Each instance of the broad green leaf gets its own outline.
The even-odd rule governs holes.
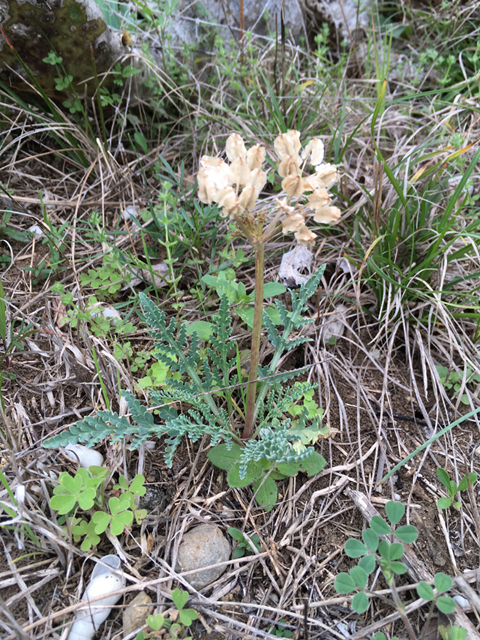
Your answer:
[[[163,626],[164,622],[164,617],[160,614],[156,614],[158,615],[149,615],[146,620],[147,625],[153,630],[155,631],[159,631]]]
[[[63,495],[56,495],[51,498],[49,503],[52,509],[53,509],[59,513],[59,515],[64,515],[70,512],[74,508],[77,501],[75,496]]]
[[[368,548],[360,541],[356,539],[351,538],[346,541],[345,546],[345,552],[349,557],[353,558],[357,558],[363,556],[368,553]]]
[[[246,552],[245,546],[241,545],[237,545],[233,552],[232,557],[234,559],[240,558],[244,556]]]
[[[286,288],[283,284],[276,282],[269,282],[264,284],[264,288],[263,295],[264,299],[270,297],[278,296],[286,292]]]
[[[402,544],[400,543],[393,543],[390,545],[389,556],[391,560],[397,560],[401,558],[404,552],[404,548]]]
[[[443,468],[439,467],[437,469],[437,476],[440,482],[448,489],[450,488],[451,482],[450,478],[448,474]]]
[[[378,551],[381,557],[386,560],[390,560],[390,544],[389,542],[385,540],[381,540],[379,543]]]
[[[342,572],[337,575],[334,583],[334,587],[337,592],[341,594],[346,594],[350,593],[356,589],[355,583],[352,577],[348,573]]]
[[[450,629],[449,640],[466,640],[467,636],[467,630],[462,627],[452,626]]]
[[[191,336],[195,332],[200,340],[208,341],[212,333],[213,329],[213,325],[207,321],[203,321],[199,320],[189,325],[187,329],[187,334]]]
[[[418,534],[416,527],[412,525],[405,525],[398,528],[395,532],[395,534],[400,541],[407,543],[412,543],[416,541]]]
[[[368,609],[369,601],[367,595],[363,591],[356,594],[352,600],[351,605],[353,610],[360,614],[364,613]]]
[[[262,482],[261,478],[255,481],[253,487],[256,501],[259,505],[264,507],[267,512],[277,503],[278,493],[277,486],[274,480],[269,476]]]
[[[448,509],[452,504],[452,498],[443,497],[439,499],[438,498],[437,505],[439,509]]]
[[[229,471],[227,477],[227,481],[230,487],[235,488],[240,488],[245,487],[252,483],[260,477],[263,477],[264,471],[260,464],[250,463],[247,466],[246,474],[244,478],[240,478],[240,464],[236,463]]]
[[[144,486],[145,478],[142,474],[137,474],[132,481],[128,490],[135,495],[139,497],[145,495],[146,491],[146,487]]]
[[[325,459],[322,455],[315,451],[306,458],[306,459],[301,462],[301,467],[302,471],[306,472],[309,477],[313,477],[314,476],[323,470],[327,463]]]
[[[384,519],[379,516],[373,516],[370,522],[370,527],[373,531],[379,535],[385,535],[390,534],[391,530],[389,526]]]
[[[442,613],[447,614],[453,613],[456,607],[456,602],[451,598],[447,596],[440,596],[436,602],[438,608]]]
[[[131,525],[133,521],[133,515],[132,511],[125,511],[113,516],[110,525],[110,530],[113,535],[121,535],[123,532],[125,527],[127,527]]]
[[[375,552],[377,550],[379,542],[379,538],[377,534],[371,529],[367,529],[362,532],[362,538],[365,544],[371,552]]]
[[[418,596],[427,601],[429,601],[433,600],[434,596],[434,591],[432,587],[427,583],[423,581],[418,584],[417,589]]]
[[[239,461],[240,457],[243,452],[243,448],[237,444],[233,444],[229,450],[226,444],[222,443],[211,448],[208,452],[207,457],[216,467],[228,471],[230,471],[235,464]]]
[[[190,626],[194,620],[198,619],[198,615],[196,611],[192,609],[185,609],[180,611],[179,617],[182,624],[186,626]]]
[[[361,589],[365,588],[367,584],[368,576],[365,570],[361,566],[357,566],[350,569],[350,574],[354,581],[357,587]]]
[[[451,577],[441,571],[434,576],[434,583],[435,587],[439,593],[442,593],[451,590],[453,582]]]
[[[79,494],[78,499],[79,506],[86,511],[92,508],[94,504],[94,499],[96,496],[96,490],[92,488],[90,489],[86,489],[81,493]]]
[[[402,575],[406,573],[407,572],[407,568],[403,563],[396,561],[392,561],[389,566],[393,572],[394,573],[398,575]]]
[[[358,566],[362,567],[367,574],[371,574],[375,569],[376,563],[375,556],[371,554],[368,554],[364,556],[359,560]]]
[[[233,527],[231,527],[227,529],[227,531],[231,537],[235,540],[239,542],[243,542],[244,541],[244,537],[242,532],[238,529]]]
[[[389,501],[385,506],[386,513],[389,520],[392,525],[396,525],[402,518],[405,512],[405,506],[399,502]]]
[[[282,463],[277,466],[275,470],[282,474],[283,476],[290,477],[295,475],[299,472],[301,465],[300,463]]]
[[[172,599],[177,609],[179,610],[183,609],[187,602],[189,597],[189,593],[185,591],[181,591],[181,590],[177,588],[172,591]]]
[[[100,534],[105,532],[111,520],[111,516],[104,512],[97,512],[93,514],[92,519],[95,525],[95,533]]]

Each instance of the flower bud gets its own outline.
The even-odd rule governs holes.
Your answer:
[[[239,134],[235,133],[227,137],[226,146],[226,152],[228,159],[232,162],[238,159],[242,159],[245,160],[247,154],[245,145],[243,140]]]
[[[247,163],[250,170],[260,169],[265,159],[265,148],[260,145],[256,145],[247,150]]]
[[[288,175],[282,182],[282,187],[284,191],[288,194],[290,198],[295,197],[300,197],[304,193],[303,180],[299,175]]]

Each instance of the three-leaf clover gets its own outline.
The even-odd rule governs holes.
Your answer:
[[[59,483],[53,490],[53,495],[50,501],[50,506],[62,516],[71,512],[78,506],[84,510],[88,510],[93,507],[95,499],[97,493],[95,481],[91,481],[92,479],[86,469],[81,468],[77,472],[74,478],[67,472],[61,473],[59,477]]]
[[[192,609],[184,609],[189,597],[188,592],[184,592],[177,588],[172,591],[172,599],[179,613],[179,618],[182,624],[186,626],[190,626],[194,620],[198,619],[198,615],[196,611]]]

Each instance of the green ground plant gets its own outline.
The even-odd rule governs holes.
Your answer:
[[[444,366],[436,365],[436,369],[439,376],[440,382],[446,390],[450,391],[455,398],[458,398],[461,389],[470,384],[480,385],[480,375],[474,372],[472,368],[466,365],[463,375]],[[470,405],[469,395],[463,393],[460,398],[460,401],[465,405]]]
[[[186,609],[185,606],[189,597],[188,593],[177,588],[172,591],[172,599],[176,609],[169,609],[165,615],[161,614],[151,615],[148,616],[146,622],[149,628],[138,633],[135,640],[143,640],[152,639],[158,637],[158,632],[163,629],[168,632],[168,636],[162,636],[173,640],[177,639],[188,640],[192,640],[191,636],[186,637],[186,630],[198,616],[197,612],[193,609]]]
[[[260,538],[256,533],[249,537],[250,543],[239,528],[230,527],[227,531],[232,538],[238,543],[233,552],[232,556],[234,559],[243,557],[246,554],[252,554],[261,552]]]
[[[112,535],[117,536],[124,532],[124,528],[132,525],[134,518],[138,525],[146,515],[146,510],[137,508],[135,502],[137,498],[145,494],[144,475],[138,474],[129,484],[123,475],[119,478],[119,483],[114,485],[112,493],[117,493],[107,499],[105,492],[105,481],[109,474],[109,470],[104,467],[91,466],[88,470],[83,468],[78,469],[74,477],[67,472],[60,473],[59,484],[54,487],[50,505],[61,517],[60,524],[67,521],[67,529],[72,532],[75,541],[78,542],[83,538],[81,549],[87,551],[99,544],[101,534],[108,530]]]
[[[391,501],[384,506],[389,523],[380,516],[375,516],[370,520],[369,527],[362,532],[362,542],[357,539],[349,538],[345,545],[345,553],[351,558],[360,558],[359,563],[347,572],[342,572],[337,575],[334,585],[337,593],[346,594],[357,591],[351,602],[352,608],[358,613],[363,613],[369,608],[368,578],[378,565],[392,593],[394,605],[399,612],[411,640],[416,640],[416,635],[406,615],[404,606],[395,585],[395,577],[407,573],[407,567],[401,560],[404,553],[403,543],[413,543],[418,537],[417,528],[411,525],[396,526],[405,515],[405,507],[402,503]],[[421,581],[417,587],[418,596],[431,604],[431,611],[434,605],[443,613],[448,614],[455,610],[456,604],[452,598],[445,595],[452,587],[452,579],[444,573],[437,573],[434,578],[435,591],[427,582]],[[395,537],[402,542],[394,542]]]
[[[446,489],[449,497],[443,497],[438,500],[437,504],[440,509],[447,509],[452,506],[458,509],[462,506],[459,501],[455,501],[456,494],[467,489],[475,483],[478,477],[477,473],[472,472],[467,476],[463,476],[458,486],[455,481],[451,480],[447,472],[438,466],[437,471],[437,476],[439,480]]]
[[[331,198],[326,188],[338,179],[336,167],[323,162],[323,142],[313,139],[300,156],[300,133],[294,130],[276,139],[276,151],[279,158],[278,168],[287,198],[279,202],[277,215],[269,223],[264,212],[253,215],[252,210],[266,177],[261,168],[266,151],[259,145],[247,151],[241,137],[235,134],[227,140],[227,152],[232,165],[204,156],[204,172],[199,175],[199,198],[206,204],[217,203],[255,249],[255,284],[249,378],[248,383],[243,382],[239,353],[230,346],[233,328],[229,296],[222,290],[219,311],[210,322],[206,351],[202,351],[198,334],[194,329],[189,342],[188,326],[172,318],[168,325],[165,314],[143,292],[139,295],[155,346],[155,356],[181,378],[166,378],[167,388],[150,392],[151,407],[144,407],[130,392],[122,391],[131,412],[131,422],[115,413],[103,411],[78,423],[69,430],[46,441],[45,446],[52,447],[82,441],[91,446],[107,436],[117,441],[127,436],[134,436],[132,447],[137,447],[151,436],[166,436],[165,460],[172,466],[174,453],[185,434],[194,442],[207,434],[213,448],[207,453],[212,463],[228,472],[227,481],[231,487],[243,487],[252,484],[257,502],[269,510],[277,501],[277,481],[304,471],[311,477],[321,471],[327,462],[313,447],[316,441],[327,433],[328,427],[321,428],[319,415],[309,420],[310,408],[297,404],[312,387],[308,384],[287,387],[280,383],[295,377],[297,372],[277,373],[277,366],[283,355],[307,341],[304,337],[291,338],[292,334],[310,322],[302,317],[309,299],[315,293],[324,271],[323,266],[297,291],[290,290],[290,307],[275,299],[276,311],[283,330],[279,330],[264,308],[264,245],[282,227],[284,233],[294,232],[298,242],[310,244],[316,236],[305,225],[305,193],[309,191],[308,202],[317,221],[326,223],[338,220],[340,211],[331,205]],[[263,322],[274,350],[270,364],[263,368],[259,363],[260,337]],[[307,161],[315,167],[315,174],[301,177]],[[179,400],[192,407],[179,414],[175,406]],[[155,424],[152,410],[164,421],[164,425]],[[294,405],[295,420],[288,413]],[[241,435],[236,424],[244,424]]]

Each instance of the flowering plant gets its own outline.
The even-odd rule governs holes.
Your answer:
[[[276,199],[277,213],[269,223],[264,209],[255,210],[259,195],[266,183],[266,175],[262,169],[266,153],[264,146],[256,145],[247,150],[241,135],[234,133],[227,138],[225,150],[230,164],[220,158],[205,156],[201,157],[198,178],[198,194],[201,201],[206,204],[217,203],[221,209],[221,215],[234,221],[239,231],[255,248],[255,287],[254,320],[252,334],[248,399],[243,437],[246,441],[252,436],[255,416],[256,384],[263,312],[264,258],[264,245],[277,231],[277,222],[283,217],[281,223],[284,234],[294,233],[298,244],[307,245],[315,241],[316,235],[306,226],[306,218],[312,210],[315,222],[327,224],[338,222],[340,218],[340,209],[331,205],[332,199],[327,189],[338,181],[337,166],[324,162],[324,144],[319,138],[313,138],[302,151],[299,131],[291,130],[275,138],[274,147],[278,159],[277,170],[282,179],[282,188],[286,195],[283,199]],[[314,167],[314,174],[304,175],[306,164]]]

